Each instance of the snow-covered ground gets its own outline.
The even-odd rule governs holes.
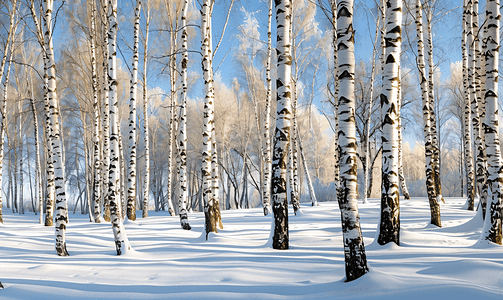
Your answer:
[[[476,213],[463,210],[464,199],[446,197],[446,203],[441,206],[443,229],[428,226],[429,215],[428,202],[423,197],[401,202],[402,246],[379,246],[373,243],[378,217],[378,199],[371,199],[369,204],[360,204],[360,215],[371,272],[354,282],[345,283],[340,214],[336,203],[321,203],[319,207],[302,206],[302,215],[290,216],[290,250],[274,250],[267,245],[271,218],[262,216],[262,209],[223,211],[222,217],[225,228],[207,242],[200,238],[203,227],[203,213],[189,214],[192,231],[185,231],[180,228],[178,217],[171,217],[164,213],[151,213],[149,218],[126,223],[127,234],[134,250],[125,256],[116,256],[111,225],[89,223],[87,217],[79,214],[71,215],[67,233],[68,257],[58,257],[54,249],[54,228],[47,228],[37,223],[38,217],[32,214],[14,215],[4,208],[4,225],[0,225],[0,280],[6,289],[0,290],[0,299],[283,299],[503,299],[503,248],[499,246],[482,246],[476,243],[483,223],[473,218]]]

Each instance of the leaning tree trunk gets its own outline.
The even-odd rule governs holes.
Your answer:
[[[398,96],[400,85],[399,71],[400,67],[401,35],[402,13],[402,1],[396,0],[386,0],[386,36],[385,63],[383,78],[383,90],[381,96],[381,109],[383,114],[382,127],[382,142],[383,152],[382,156],[381,211],[379,229],[377,242],[381,245],[393,242],[399,245],[400,237],[399,201],[398,178],[398,119],[399,115]]]
[[[147,0],[146,9],[144,9],[146,16],[146,23],[144,46],[143,76],[143,116],[144,118],[143,127],[145,150],[145,172],[143,184],[143,207],[142,218],[148,218],[148,211],[150,188],[150,158],[149,135],[148,108],[147,78],[147,70],[148,48],[149,27],[150,21],[150,13],[149,0]]]
[[[187,173],[187,120],[186,107],[187,103],[186,99],[187,95],[187,78],[188,56],[188,32],[186,27],[187,21],[188,0],[184,0],[182,10],[181,24],[182,28],[181,42],[182,46],[181,76],[181,84],[182,88],[181,95],[179,129],[177,138],[178,140],[176,144],[178,149],[178,173],[180,188],[180,192],[178,202],[179,212],[181,227],[186,230],[190,230],[191,227],[188,221],[187,204],[188,200]]]
[[[353,20],[353,0],[338,0],[338,19],[337,29],[338,37],[338,49],[339,59],[338,64],[339,92],[338,96],[339,100],[339,140],[341,151],[341,160],[340,185],[337,192],[339,205],[341,212],[341,219],[343,236],[345,260],[346,281],[352,281],[366,274],[369,270],[367,263],[364,244],[359,220],[357,200],[357,163],[356,148],[355,99],[354,91],[355,87],[354,33],[352,24]]]
[[[274,231],[272,243],[274,249],[289,249],[289,244],[288,211],[286,177],[286,167],[288,155],[288,150],[290,138],[291,98],[291,65],[292,61],[290,45],[290,24],[292,0],[275,0],[277,31],[277,79],[276,83],[277,89],[277,100],[276,121],[273,146],[271,189],[271,200],[274,217]]]
[[[409,200],[411,199],[407,187],[404,173],[402,149],[403,141],[402,136],[402,132],[401,117],[399,113],[398,120],[398,165],[399,171],[398,173],[400,185],[403,195],[405,199]],[[401,90],[399,93],[398,107],[401,107]]]
[[[131,249],[123,224],[121,216],[121,202],[119,190],[119,183],[121,169],[119,163],[120,155],[119,151],[118,114],[117,76],[116,51],[117,21],[117,0],[109,0],[108,3],[108,48],[108,71],[109,95],[111,103],[110,108],[110,158],[111,160],[109,180],[109,189],[108,194],[110,206],[111,219],[117,255],[121,255],[126,253]]]
[[[461,43],[463,59],[462,60],[463,65],[462,69],[463,74],[464,118],[464,157],[466,165],[467,175],[467,210],[474,210],[475,194],[475,177],[472,152],[471,131],[471,120],[470,97],[470,87],[468,71],[469,69],[469,59],[468,42],[473,41],[469,37],[471,34],[471,15],[470,8],[468,4],[468,0],[464,0],[463,13],[463,24],[462,45]]]
[[[417,65],[419,71],[421,92],[422,94],[423,114],[425,145],[425,162],[426,182],[426,186],[430,207],[431,223],[440,227],[441,225],[440,212],[440,207],[436,196],[437,191],[435,188],[432,160],[433,152],[431,123],[430,112],[431,110],[428,91],[429,87],[426,77],[426,72],[424,54],[422,14],[422,7],[421,0],[416,0],[416,26],[418,50]]]
[[[134,32],[133,34],[134,38],[132,71],[130,83],[130,96],[129,109],[128,132],[128,144],[129,156],[128,167],[127,190],[127,218],[132,221],[136,221],[136,159],[137,161],[136,153],[137,149],[136,120],[137,116],[136,109],[137,87],[138,81],[138,70],[139,48],[139,36],[141,1],[137,0],[135,10]]]
[[[51,127],[51,118],[49,118],[49,105],[47,88],[48,86],[48,68],[49,64],[47,54],[44,30],[42,27],[46,27],[45,18],[41,18],[43,26],[40,24],[39,19],[37,16],[35,7],[34,0],[30,0],[30,10],[36,29],[37,38],[42,50],[42,54],[44,66],[44,87],[43,89],[44,93],[43,97],[45,117],[46,153],[46,197],[45,206],[46,204],[45,226],[53,226],[53,217],[55,193],[54,178],[54,168],[52,156]],[[43,10],[42,6],[40,10]]]
[[[54,165],[55,188],[56,202],[56,217],[55,215],[56,223],[56,251],[59,256],[68,256],[65,239],[66,225],[68,223],[67,202],[64,161],[62,155],[62,144],[59,120],[59,111],[56,86],[56,74],[52,35],[52,18],[53,0],[44,0],[45,16],[44,28],[45,36],[45,41],[47,53],[47,60],[49,64],[47,71],[48,79],[47,93],[49,104],[49,114],[47,117],[51,119],[51,125],[50,138],[51,142],[52,158]]]
[[[311,201],[312,206],[316,206],[318,205],[316,196],[307,164],[304,153],[299,133],[297,128],[295,128],[295,133],[298,139],[299,145],[299,151],[301,155],[301,159],[305,173],[306,178],[310,195]]]
[[[498,67],[499,60],[500,22],[501,16],[499,12],[500,4],[500,0],[488,0],[486,4],[486,12],[487,34],[484,40],[486,44],[487,51],[486,56],[486,78],[485,83],[486,121],[487,125],[485,135],[487,147],[489,179],[489,183],[492,193],[491,199],[488,199],[488,205],[483,230],[480,239],[502,245],[502,206],[503,196],[503,166],[501,158],[501,153],[499,137],[498,91],[498,76],[499,72]]]

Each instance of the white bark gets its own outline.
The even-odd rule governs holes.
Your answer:
[[[119,161],[120,157],[119,148],[119,138],[117,122],[118,118],[118,112],[117,78],[116,49],[117,23],[117,0],[109,0],[108,3],[108,68],[109,98],[111,103],[110,108],[110,158],[111,162],[110,166],[109,185],[109,190],[108,194],[110,206],[111,219],[117,255],[124,254],[131,249],[123,224],[121,216],[121,202],[119,190],[120,173],[121,171]]]
[[[288,211],[286,177],[286,168],[290,136],[290,119],[292,114],[291,101],[291,65],[292,61],[291,52],[290,23],[292,7],[292,0],[275,0],[276,13],[277,33],[277,99],[276,122],[273,146],[271,190],[271,201],[274,219],[273,249],[289,249],[289,243]]]
[[[137,115],[136,109],[138,76],[139,43],[140,16],[141,4],[141,0],[137,0],[135,10],[134,32],[133,35],[134,39],[133,50],[133,54],[132,71],[130,83],[129,119],[128,120],[128,142],[129,158],[128,165],[127,188],[127,216],[129,220],[136,220],[136,166],[137,138],[136,129],[137,125],[136,121]]]
[[[48,83],[47,88],[48,100],[50,104],[49,109],[49,117],[51,120],[51,129],[50,136],[52,152],[52,158],[54,166],[55,186],[56,201],[55,206],[56,250],[59,256],[68,256],[65,239],[66,225],[68,222],[65,173],[64,161],[62,155],[62,144],[59,120],[59,110],[57,96],[55,63],[52,36],[52,18],[53,0],[44,0],[45,20],[44,25],[45,39],[47,58],[49,64],[48,71]]]
[[[356,152],[357,148],[355,114],[355,69],[354,46],[353,13],[353,0],[339,0],[337,14],[338,18],[337,27],[338,44],[337,48],[338,52],[339,104],[338,108],[339,122],[339,129],[338,133],[341,152],[340,177],[340,184],[337,192],[339,205],[341,212],[341,218],[343,237],[345,260],[346,281],[352,281],[366,274],[369,270],[367,263],[364,244],[360,226],[357,201],[357,157]]]
[[[487,51],[485,54],[486,58],[486,78],[485,82],[486,122],[487,125],[485,135],[487,146],[488,167],[489,175],[488,181],[492,192],[492,196],[487,203],[487,209],[484,226],[480,239],[501,245],[502,243],[502,212],[501,207],[503,199],[503,165],[501,155],[499,136],[498,92],[498,79],[499,71],[498,66],[499,60],[500,22],[501,16],[499,12],[500,4],[500,0],[488,0],[486,4],[486,12],[487,34],[484,40]]]
[[[467,172],[467,210],[474,210],[475,192],[475,186],[474,169],[472,152],[471,129],[470,89],[469,76],[468,71],[469,67],[468,34],[471,30],[471,9],[468,4],[468,0],[464,0],[463,11],[463,23],[462,46],[463,78],[463,82],[464,110],[464,156]]]
[[[212,173],[213,168],[212,161],[212,152],[213,138],[212,134],[214,118],[214,102],[213,75],[212,65],[211,32],[211,13],[213,5],[213,1],[209,0],[204,0],[202,5],[201,14],[201,32],[202,44],[201,51],[203,58],[202,57],[203,76],[205,84],[205,93],[203,127],[203,145],[202,162],[203,198],[205,217],[205,225],[206,239],[208,236],[209,232],[217,232],[217,217],[215,213],[216,206],[214,201]]]
[[[94,122],[93,131],[94,164],[94,174],[93,191],[94,189],[93,197],[94,209],[93,213],[95,222],[100,224],[101,220],[101,167],[100,144],[100,131],[98,93],[97,70],[95,42],[94,38],[96,34],[95,26],[96,10],[95,1],[91,1],[91,27],[90,31],[91,57],[92,79],[93,101]]]
[[[263,158],[264,156],[264,164],[263,189],[262,202],[265,216],[269,214],[271,210],[271,202],[270,197],[272,164],[271,157],[271,148],[270,125],[271,104],[272,98],[271,64],[272,58],[272,35],[271,31],[272,25],[272,17],[273,1],[269,0],[268,23],[268,46],[267,50],[268,55],[266,65],[266,81],[267,85],[265,109],[264,128],[264,138],[265,142]]]
[[[143,73],[143,112],[144,124],[143,128],[145,149],[145,172],[143,184],[143,207],[142,218],[148,217],[148,211],[150,188],[150,158],[149,135],[148,105],[147,77],[148,46],[149,31],[150,17],[150,11],[149,0],[146,0],[146,7],[144,11],[146,15],[146,24],[145,33],[144,50]]]
[[[383,149],[382,160],[381,207],[381,212],[379,228],[378,243],[382,245],[393,242],[399,245],[399,232],[400,228],[399,213],[398,166],[398,119],[399,115],[398,96],[400,81],[399,77],[401,45],[402,2],[398,0],[386,0],[386,37],[385,64],[383,78],[383,90],[381,96],[381,107],[383,115],[382,126],[382,145]]]
[[[111,222],[110,213],[110,197],[109,193],[110,173],[111,160],[110,159],[111,152],[110,145],[110,110],[109,87],[108,63],[109,57],[108,49],[109,45],[108,38],[108,31],[109,27],[108,20],[108,10],[107,1],[104,1],[102,14],[104,17],[103,24],[104,40],[102,44],[103,51],[103,71],[104,75],[103,82],[103,92],[102,96],[103,102],[103,165],[103,177],[105,190],[103,194],[104,196],[104,202],[103,217],[106,222]]]
[[[433,152],[431,122],[430,112],[431,110],[428,91],[429,89],[429,85],[426,76],[424,53],[422,13],[422,7],[421,0],[416,0],[416,27],[418,51],[417,65],[419,72],[420,82],[422,97],[423,112],[425,147],[425,161],[426,185],[430,207],[431,219],[431,223],[440,227],[440,208],[437,199],[437,191],[435,188],[435,184],[432,160]]]
[[[178,171],[180,187],[180,192],[178,202],[179,212],[181,227],[186,230],[190,230],[191,228],[188,219],[187,206],[188,198],[187,175],[187,116],[186,112],[187,98],[187,78],[188,56],[188,41],[187,20],[188,0],[184,0],[182,9],[181,24],[182,29],[181,40],[182,53],[181,70],[181,85],[182,89],[180,99],[181,103],[179,125],[179,130],[177,138],[178,158]]]

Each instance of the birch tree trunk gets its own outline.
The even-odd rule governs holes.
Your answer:
[[[365,142],[362,148],[364,149],[364,157],[365,163],[363,164],[364,170],[364,175],[363,198],[363,203],[368,203],[367,199],[369,194],[368,182],[369,180],[370,158],[370,129],[373,103],[374,91],[375,71],[376,67],[375,64],[375,60],[377,53],[377,47],[378,35],[380,27],[381,16],[379,14],[376,19],[376,25],[375,38],[373,46],[372,61],[371,77],[369,99],[368,117],[367,118],[368,122],[365,125]]]
[[[290,22],[292,7],[292,0],[275,0],[277,31],[277,79],[276,83],[277,89],[277,100],[276,121],[273,146],[271,190],[271,200],[274,217],[274,231],[272,244],[274,249],[279,249],[283,250],[289,248],[288,204],[287,201],[287,178],[286,169],[290,137],[291,99],[291,64],[292,62],[290,40]]]
[[[188,41],[187,20],[188,0],[184,0],[182,9],[181,24],[182,28],[181,41],[182,52],[181,71],[180,78],[181,76],[181,84],[182,88],[180,100],[181,101],[179,125],[179,130],[177,138],[178,140],[176,144],[178,148],[178,171],[180,186],[180,192],[178,202],[179,212],[181,227],[186,230],[190,230],[191,227],[188,221],[187,204],[188,200],[187,173],[187,120],[186,107],[187,103],[186,99],[187,95],[187,78],[188,56]]]
[[[478,194],[480,198],[480,203],[482,204],[483,214],[485,217],[485,212],[487,200],[486,180],[487,174],[486,165],[485,148],[482,129],[481,108],[481,93],[480,66],[482,58],[480,54],[479,43],[478,9],[478,0],[472,0],[472,29],[473,43],[471,44],[472,54],[472,58],[471,63],[472,73],[471,106],[471,112],[473,131],[473,138],[475,141],[475,149],[474,149],[476,160],[475,177]]]
[[[94,122],[93,131],[94,164],[93,200],[94,206],[93,214],[95,223],[101,223],[101,175],[100,138],[100,118],[98,98],[97,66],[96,61],[96,57],[95,42],[94,38],[96,34],[95,26],[96,12],[96,6],[95,1],[91,1],[91,27],[90,31],[91,55],[92,79],[93,101]]]
[[[2,182],[3,167],[4,151],[4,146],[5,132],[7,128],[7,122],[6,117],[7,113],[6,108],[7,86],[8,85],[4,84],[4,97],[2,103],[1,111],[2,117],[0,133],[0,223],[3,224],[2,197],[3,193]],[[4,52],[0,66],[0,81],[2,80],[7,58],[8,53],[10,52],[12,58],[12,50],[11,50],[15,33],[14,32],[16,27],[15,24],[15,20],[17,4],[17,0],[12,0],[12,10],[10,13],[10,21],[9,30],[5,47]],[[9,64],[9,70],[10,68],[10,62]]]
[[[137,149],[136,118],[137,118],[136,107],[138,76],[139,43],[139,39],[141,0],[137,0],[135,10],[134,32],[133,34],[134,38],[132,71],[130,83],[130,96],[129,109],[128,132],[128,144],[129,156],[128,167],[127,190],[127,216],[129,220],[136,221],[136,154]]]
[[[338,110],[339,103],[338,100],[338,88],[339,84],[338,75],[338,60],[337,45],[338,41],[337,36],[337,5],[336,0],[330,0],[330,2],[332,13],[333,37],[332,44],[333,48],[334,70],[334,104],[333,102],[334,110],[334,129],[335,133],[334,138],[335,152],[334,156],[335,162],[334,169],[335,167],[334,178],[334,182],[337,191],[340,183],[340,150],[338,136],[339,127]]]
[[[431,223],[440,227],[441,225],[440,212],[440,207],[437,200],[437,191],[435,188],[432,160],[433,152],[431,123],[430,112],[431,110],[428,91],[429,85],[426,76],[424,53],[422,13],[422,7],[421,0],[416,0],[415,9],[416,7],[416,26],[418,51],[417,66],[419,71],[421,91],[422,97],[424,129],[423,129],[425,140],[425,162],[426,182],[426,186],[430,207]]]
[[[209,232],[217,232],[218,216],[215,215],[215,205],[213,192],[212,167],[212,147],[213,143],[212,138],[212,133],[214,117],[213,107],[214,98],[212,60],[211,38],[211,14],[214,3],[210,0],[204,0],[202,4],[201,15],[201,31],[202,45],[201,49],[202,57],[203,76],[205,84],[205,93],[203,127],[202,179],[203,183],[203,198],[205,218],[205,231],[207,240]]]
[[[298,163],[297,140],[297,136],[295,135],[295,131],[297,127],[297,101],[296,84],[294,81],[293,86],[294,91],[293,96],[293,118],[291,132],[290,130],[291,145],[290,149],[291,153],[291,163],[293,179],[292,181],[293,185],[291,187],[292,192],[291,195],[291,200],[295,216],[300,209],[299,179],[298,172]]]
[[[33,82],[32,78],[30,82],[31,92],[30,103],[31,105],[34,123],[34,130],[36,158],[36,171],[35,171],[37,190],[38,205],[39,217],[39,223],[44,225],[43,214],[43,206],[42,185],[42,181],[40,151],[39,126],[38,128],[38,116],[35,104],[33,89]],[[2,140],[2,144],[0,147],[0,163],[3,159],[3,137]],[[0,195],[2,191],[1,188],[1,178],[0,181]],[[0,166],[0,179],[2,174]],[[30,75],[31,78],[31,72]],[[1,219],[1,213],[0,216]]]
[[[143,75],[143,110],[144,124],[143,128],[145,149],[145,172],[143,186],[143,207],[142,218],[148,218],[148,210],[150,189],[150,158],[149,135],[148,105],[147,77],[148,44],[150,17],[150,11],[149,0],[146,0],[146,9],[143,10],[146,15],[146,23],[144,47]]]
[[[272,86],[271,73],[272,51],[272,19],[273,1],[269,0],[268,23],[268,42],[267,50],[268,55],[266,63],[266,78],[267,86],[265,107],[264,130],[264,138],[265,142],[264,153],[264,162],[263,191],[262,202],[264,210],[264,216],[267,216],[271,211],[271,199],[270,201],[272,164],[271,157],[271,148],[270,125],[271,104],[272,98]]]
[[[486,74],[485,87],[486,91],[485,95],[486,109],[486,126],[485,136],[487,144],[488,167],[489,175],[488,182],[492,193],[491,197],[488,201],[486,216],[480,240],[484,240],[501,245],[502,243],[502,215],[503,187],[503,166],[502,162],[499,135],[498,93],[498,79],[499,71],[498,66],[499,60],[500,22],[501,16],[499,12],[500,4],[500,0],[488,0],[486,4],[486,13],[487,35],[484,40],[487,51],[484,55],[486,56]]]
[[[431,140],[433,152],[432,159],[432,167],[433,177],[435,184],[436,197],[438,202],[444,202],[442,195],[440,171],[440,148],[438,140],[437,123],[435,109],[434,84],[433,42],[431,23],[432,23],[433,10],[433,6],[436,0],[434,0],[429,6],[427,17],[428,45],[428,53],[427,51],[429,65],[428,72],[428,91],[430,115],[431,133]]]
[[[111,160],[110,137],[110,110],[109,87],[110,84],[108,70],[108,62],[110,58],[108,53],[109,43],[108,30],[109,32],[108,13],[108,1],[103,1],[102,15],[104,16],[103,25],[104,39],[102,44],[103,62],[103,95],[102,93],[103,101],[103,178],[105,183],[104,200],[103,218],[107,222],[111,222],[110,209],[110,197],[109,193],[110,189],[110,174]]]
[[[173,154],[175,129],[175,122],[176,92],[176,55],[171,55],[169,59],[170,88],[171,89],[170,96],[170,102],[169,133],[168,157],[167,159],[168,163],[167,186],[167,194],[168,210],[171,216],[175,216],[175,211],[172,202],[172,194],[173,186],[172,182],[173,162]],[[170,31],[170,53],[176,53],[176,35],[177,27],[172,25],[177,22],[176,21],[169,23]]]
[[[54,166],[56,205],[55,209],[56,213],[55,218],[56,222],[55,226],[56,244],[56,251],[59,256],[68,256],[65,239],[66,225],[68,221],[67,202],[64,161],[62,155],[62,144],[59,120],[59,112],[56,85],[56,75],[54,54],[52,36],[52,20],[53,0],[44,0],[45,16],[44,28],[45,36],[45,41],[49,66],[47,71],[48,79],[47,94],[50,105],[48,118],[51,118],[51,129],[50,136],[52,152],[52,158]]]
[[[121,255],[126,253],[131,249],[123,224],[121,216],[121,202],[119,190],[119,179],[121,170],[119,162],[120,157],[119,148],[119,139],[117,122],[118,118],[118,99],[117,90],[116,55],[117,18],[117,0],[108,0],[108,7],[108,69],[109,95],[111,103],[110,108],[110,157],[111,161],[110,168],[110,177],[108,197],[109,196],[111,219],[117,255]]]
[[[398,0],[386,0],[386,35],[385,64],[383,78],[383,90],[381,96],[381,109],[383,114],[382,127],[382,145],[383,149],[382,160],[381,205],[381,212],[378,238],[377,242],[381,245],[393,242],[399,245],[400,222],[399,213],[398,164],[398,119],[399,115],[398,96],[400,85],[400,62],[401,40],[402,8],[402,2]]]
[[[470,78],[468,73],[469,67],[469,58],[468,43],[472,41],[469,37],[471,34],[471,9],[469,5],[468,0],[464,0],[463,13],[463,24],[462,45],[461,43],[463,59],[462,57],[463,67],[463,80],[464,110],[464,155],[467,173],[467,210],[474,210],[475,194],[475,183],[473,159],[472,153],[471,130],[470,88]]]
[[[345,261],[346,282],[352,281],[366,274],[369,270],[367,263],[364,244],[359,221],[357,198],[357,175],[356,138],[354,80],[355,72],[354,45],[353,16],[353,0],[339,0],[337,15],[338,57],[339,99],[338,113],[339,117],[339,141],[341,150],[340,181],[338,192],[338,201],[341,212],[341,218],[343,237]]]
[[[301,155],[301,158],[305,172],[307,182],[311,200],[312,206],[317,206],[317,200],[316,196],[312,182],[308,169],[307,163],[305,157],[298,129],[299,128],[295,128],[295,133],[298,139],[299,143],[299,151]]]

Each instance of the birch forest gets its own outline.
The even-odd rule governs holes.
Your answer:
[[[359,207],[366,207],[374,200],[378,208],[374,247],[402,246],[401,206],[416,198],[428,205],[428,227],[445,227],[443,209],[455,197],[463,199],[462,211],[474,211],[483,221],[479,242],[502,245],[503,160],[500,145],[499,84],[500,0],[220,0],[72,0],[0,0],[0,83],[0,223],[8,225],[4,215],[37,215],[39,226],[54,227],[55,256],[72,256],[72,245],[66,240],[74,216],[83,215],[90,223],[109,224],[117,256],[131,253],[136,244],[128,238],[126,225],[156,216],[177,218],[179,229],[195,231],[191,218],[198,212],[204,214],[203,239],[208,242],[226,228],[225,211],[260,209],[260,216],[271,223],[269,248],[288,251],[297,233],[291,222],[302,218],[306,210],[332,202],[339,208],[333,220],[341,223],[345,278],[348,283],[371,272],[362,232],[369,229],[360,223]]]

